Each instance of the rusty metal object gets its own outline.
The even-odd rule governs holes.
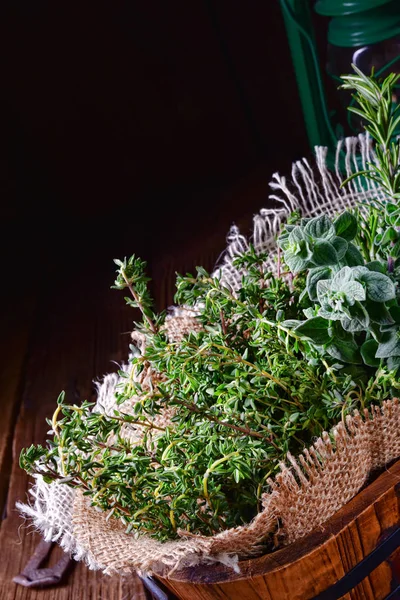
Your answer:
[[[40,588],[58,585],[61,581],[67,570],[73,561],[68,554],[64,554],[58,562],[52,567],[40,568],[40,566],[46,559],[49,555],[54,544],[46,541],[42,539],[37,546],[31,558],[26,565],[21,573],[13,578],[14,582],[25,587],[36,588]]]

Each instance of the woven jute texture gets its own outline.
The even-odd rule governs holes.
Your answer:
[[[282,464],[280,473],[270,482],[272,491],[263,497],[263,509],[249,525],[229,530],[212,537],[195,536],[179,541],[161,543],[144,536],[137,539],[125,533],[125,527],[116,520],[106,520],[106,514],[91,508],[87,499],[80,492],[75,495],[72,518],[72,531],[79,545],[101,569],[107,572],[129,573],[133,568],[142,571],[169,571],[185,564],[196,563],[202,560],[221,560],[229,563],[229,557],[245,558],[261,554],[273,536],[277,537],[280,545],[286,545],[300,538],[321,525],[360,490],[373,470],[380,468],[400,455],[400,402],[396,399],[385,403],[381,408],[375,407],[361,415],[357,413],[333,429],[330,437],[327,433],[296,459],[289,455],[288,464]]]
[[[248,525],[225,531],[212,537],[193,535],[174,541],[162,543],[148,537],[125,534],[125,527],[113,518],[106,520],[106,514],[91,507],[88,499],[78,492],[58,483],[47,484],[38,476],[30,492],[34,502],[17,505],[21,513],[30,518],[46,539],[56,541],[78,560],[84,560],[91,568],[110,573],[128,574],[132,571],[170,573],[181,566],[218,561],[237,569],[237,560],[262,554],[275,542],[275,547],[292,543],[323,524],[361,489],[372,472],[400,456],[400,402],[396,398],[361,414],[354,414],[325,434],[296,458],[289,455],[274,480],[269,481],[271,492],[263,497],[262,511]],[[375,160],[368,137],[361,135],[341,141],[337,148],[337,165],[344,164],[346,172],[329,171],[326,165],[326,148],[316,148],[316,163],[312,166],[304,159],[293,164],[290,182],[275,173],[271,185],[273,192],[269,199],[277,204],[275,208],[263,209],[254,218],[254,235],[248,240],[233,226],[228,238],[228,247],[214,274],[234,290],[239,288],[243,273],[232,263],[235,257],[248,249],[250,242],[257,251],[269,253],[266,266],[274,271],[275,239],[280,227],[290,212],[299,208],[303,216],[331,215],[372,199],[383,199],[384,195],[374,182],[367,182],[362,186],[356,178],[344,189],[340,188],[341,181],[359,167],[355,157],[361,157],[362,167]],[[194,312],[182,307],[173,307],[166,321],[166,331],[171,340],[178,343],[184,334],[199,327]],[[115,389],[121,380],[117,374],[108,374],[99,385],[96,410],[111,415],[115,405]],[[135,332],[132,339],[140,352],[145,341]],[[153,375],[150,368],[141,375],[143,386]],[[136,433],[128,430],[124,433],[134,442]],[[166,414],[159,417],[168,420],[171,415]],[[129,370],[128,364],[121,369]]]

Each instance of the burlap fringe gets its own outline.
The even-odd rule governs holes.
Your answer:
[[[261,209],[253,218],[253,234],[248,240],[235,225],[230,230],[227,240],[227,247],[214,272],[219,277],[234,290],[240,289],[243,272],[233,264],[235,257],[248,250],[251,243],[258,252],[264,252],[268,254],[265,267],[275,273],[276,237],[282,225],[290,213],[297,210],[301,211],[302,216],[309,217],[321,214],[333,216],[337,213],[353,207],[357,204],[386,198],[383,191],[375,181],[355,178],[342,189],[341,182],[359,169],[367,170],[367,163],[377,162],[371,144],[371,140],[368,134],[360,134],[355,137],[349,137],[339,141],[336,150],[335,172],[330,171],[326,161],[327,147],[315,147],[315,164],[311,166],[306,157],[292,164],[291,180],[274,172],[270,184],[273,193],[269,195],[269,200],[277,202],[274,208]],[[345,172],[340,172],[344,165]]]
[[[290,544],[323,524],[361,489],[372,472],[400,456],[400,403],[397,399],[383,403],[383,407],[373,407],[362,415],[357,413],[324,435],[296,459],[289,455],[287,464],[281,464],[279,474],[270,483],[271,493],[263,497],[263,509],[250,524],[223,532],[213,537],[196,535],[163,544],[146,536],[127,535],[122,524],[89,506],[86,498],[76,491],[56,483],[48,485],[39,476],[32,491],[33,505],[17,504],[21,513],[29,517],[47,540],[54,540],[78,560],[84,560],[91,569],[100,569],[106,573],[155,572],[167,573],[186,565],[218,561],[237,569],[237,559],[261,555],[273,542],[280,545]],[[339,158],[343,158],[347,176],[359,168],[356,157],[361,155],[362,167],[375,160],[368,136],[361,135],[341,141],[337,148],[336,170],[333,174],[326,168],[326,148],[317,148],[315,169],[304,159],[293,164],[291,182],[277,174],[273,175],[271,199],[279,203],[278,208],[261,210],[254,218],[254,233],[249,241],[234,226],[229,234],[227,249],[214,273],[234,290],[239,288],[243,273],[233,264],[235,257],[248,249],[251,242],[258,252],[268,252],[266,267],[275,271],[276,235],[290,212],[300,208],[303,216],[315,216],[322,213],[330,215],[355,206],[357,202],[383,198],[382,190],[368,180],[364,188],[357,179],[344,189],[340,188]],[[170,338],[178,342],[187,329],[199,327],[194,314],[175,306],[165,323]],[[106,376],[99,389],[97,409],[112,415],[115,404],[114,390],[120,379],[115,373]]]
[[[125,533],[125,527],[115,519],[106,520],[106,514],[90,506],[90,501],[79,492],[67,491],[74,496],[68,531],[62,531],[63,523],[48,523],[53,515],[45,514],[52,506],[50,487],[38,479],[35,489],[35,508],[19,505],[19,509],[33,519],[36,526],[48,539],[58,539],[64,548],[94,569],[99,569],[108,574],[127,574],[133,571],[149,573],[154,572],[166,574],[188,565],[218,561],[237,569],[237,560],[261,555],[273,544],[286,545],[298,540],[323,524],[364,486],[371,472],[380,469],[400,455],[400,401],[396,399],[382,403],[382,407],[372,407],[361,415],[357,412],[332,429],[330,435],[326,433],[296,459],[289,454],[287,464],[281,463],[279,474],[270,482],[271,492],[263,497],[263,509],[249,524],[222,532],[212,537],[193,535],[184,539],[162,543],[146,536],[136,536]],[[41,518],[37,516],[38,501],[41,508]]]

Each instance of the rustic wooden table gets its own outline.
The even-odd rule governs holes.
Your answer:
[[[105,270],[102,260],[76,263],[70,273],[54,270],[49,281],[19,291],[19,298],[10,298],[8,308],[1,313],[0,328],[2,339],[0,355],[1,372],[0,377],[1,402],[0,425],[0,499],[3,516],[0,532],[0,599],[6,600],[144,600],[145,596],[140,580],[134,576],[126,580],[91,571],[83,563],[74,563],[61,586],[40,590],[28,589],[13,582],[13,577],[21,572],[40,539],[28,522],[24,522],[15,507],[16,501],[26,501],[31,480],[19,466],[18,459],[21,448],[45,441],[48,428],[45,418],[51,416],[59,392],[64,389],[69,400],[90,399],[94,394],[93,378],[117,369],[115,362],[126,357],[134,313],[124,305],[123,295],[109,288],[113,281],[113,266]],[[55,563],[62,553],[57,546],[52,555],[50,564]]]
[[[86,223],[81,220],[71,224],[59,223],[51,227],[47,241],[31,234],[28,240],[21,229],[19,239],[6,244],[7,256],[0,255],[11,274],[11,278],[1,272],[3,285],[0,300],[0,515],[0,600],[144,600],[145,594],[140,580],[134,577],[127,581],[90,571],[81,563],[74,564],[61,586],[42,590],[27,589],[13,582],[13,577],[21,572],[41,539],[29,522],[22,520],[15,506],[17,501],[26,501],[32,480],[19,467],[18,460],[21,448],[45,441],[48,428],[45,419],[53,415],[56,399],[63,389],[71,402],[94,398],[95,392],[93,380],[118,368],[115,363],[126,358],[132,324],[139,316],[124,304],[123,294],[109,288],[114,282],[114,258],[135,253],[150,261],[149,273],[153,280],[152,291],[160,311],[173,302],[175,273],[192,272],[196,264],[211,270],[225,245],[226,234],[233,221],[247,234],[253,213],[266,203],[269,171],[264,165],[232,186],[218,188],[197,202],[206,209],[193,220],[190,210],[177,216],[172,210],[167,223],[164,219],[153,219],[151,232],[146,231],[134,205],[124,216],[124,227],[117,231],[114,216]],[[50,565],[55,564],[62,554],[58,546],[51,555]]]

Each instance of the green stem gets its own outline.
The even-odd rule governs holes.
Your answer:
[[[266,436],[258,432],[254,431],[247,427],[243,427],[222,421],[216,417],[208,414],[193,404],[174,398],[173,402],[179,405],[187,408],[191,411],[201,415],[205,418],[218,424],[231,429],[242,433],[249,436],[254,437],[261,439],[271,441]]]
[[[143,305],[127,277],[124,270],[121,267],[121,273],[123,277],[130,292],[134,299],[144,318],[147,322],[153,334],[157,334],[157,329],[155,325],[145,312]]]
[[[60,460],[62,475],[65,476],[66,474],[66,467],[64,459],[63,447],[61,441],[61,437],[59,433],[57,419],[59,414],[63,408],[60,403],[55,411],[52,418],[52,428],[55,436],[59,440],[58,452]]]
[[[203,493],[206,500],[210,508],[212,509],[212,504],[208,492],[208,480],[209,476],[215,469],[218,466],[224,462],[235,456],[239,456],[241,454],[237,451],[230,453],[222,458],[215,461],[206,471],[203,478]]]
[[[335,383],[338,381],[332,369],[325,360],[321,358],[321,362],[322,362],[325,368],[328,373],[332,378]]]
[[[229,347],[220,345],[212,342],[212,346],[224,351],[231,353],[229,354],[234,354],[235,358],[235,362],[240,362],[256,370],[263,376],[269,379],[275,383],[283,389],[287,394],[291,395],[289,388],[284,384],[272,375],[266,371],[257,367],[257,366],[250,362],[244,359],[238,355],[231,349]]]

